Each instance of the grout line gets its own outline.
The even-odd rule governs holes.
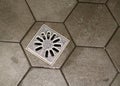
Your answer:
[[[29,68],[25,74],[22,78],[18,83],[17,86],[21,86],[21,84],[24,79],[27,75],[31,69],[31,67],[29,67]]]
[[[63,64],[61,65],[60,69],[62,69],[62,68],[69,58],[74,51],[76,47],[74,47],[70,54],[68,56],[65,60]]]
[[[37,22],[34,22],[30,27],[23,37],[20,41],[20,44],[26,36],[35,24]]]
[[[118,30],[119,27],[117,27],[110,38],[109,39],[107,43],[106,42],[105,47],[107,47],[107,46],[110,42]]]
[[[119,73],[119,71],[116,66],[109,54],[106,49],[104,49],[109,58],[113,65],[117,73],[118,71]]]
[[[77,6],[78,4],[77,2],[71,11],[65,19],[63,23],[65,23],[65,22],[74,10]]]
[[[109,0],[106,0],[105,4],[107,4]]]
[[[67,86],[70,86],[62,70],[60,68],[60,71],[63,77],[66,82]]]
[[[111,86],[114,81],[119,73],[117,72],[110,84],[109,86]]]
[[[0,42],[9,43],[19,43],[19,42],[7,41],[0,41]]]
[[[28,3],[27,0],[25,0],[26,3],[30,12],[31,12],[31,14],[33,17],[34,21],[36,21],[36,19]]]
[[[60,22],[52,21],[35,21],[38,22],[49,23],[62,23],[64,22]]]
[[[31,68],[32,66],[28,57],[27,56],[23,47],[21,43],[20,45],[22,50],[30,66]]]
[[[105,5],[107,8],[109,12],[113,18],[117,25],[118,27],[119,25],[116,19],[107,5],[106,3]]]
[[[75,46],[78,47],[89,48],[100,48],[105,49],[105,47],[101,47],[91,46]]]
[[[59,68],[55,68],[43,67],[36,66],[32,66],[32,68],[38,68],[42,69],[40,68],[46,69],[57,70],[59,70]]]
[[[72,37],[68,29],[64,23],[63,23],[71,39],[74,45],[77,46]]]
[[[91,2],[83,2],[79,1],[78,3],[89,4],[105,4],[103,1],[103,3]]]
[[[77,1],[78,4],[79,2],[79,0],[75,0]]]

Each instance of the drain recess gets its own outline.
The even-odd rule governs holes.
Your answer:
[[[59,33],[47,26],[48,25],[43,24],[41,27],[32,39],[26,48],[27,50],[33,54],[38,57],[42,60],[51,65],[53,65],[58,58],[62,53],[65,48],[69,42],[69,40]]]

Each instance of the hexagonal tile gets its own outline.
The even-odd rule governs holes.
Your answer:
[[[65,23],[69,31],[72,36],[74,41],[75,41],[76,45],[81,46],[89,46],[104,47],[107,42],[115,30],[117,26],[116,22],[114,20],[107,9],[104,5],[96,4],[86,4],[80,3],[75,9],[66,21]]]
[[[107,4],[113,15],[116,19],[120,26],[120,0],[109,0]]]
[[[11,43],[0,43],[0,86],[17,86],[17,85],[24,75],[28,69],[29,67],[27,60],[22,50],[21,51],[21,46],[20,48],[19,44]]]
[[[118,75],[114,81],[111,86],[120,86],[120,74],[118,74]]]
[[[19,42],[24,35],[32,24],[33,24],[34,21],[32,16],[24,0],[15,0],[17,1],[11,0],[1,0],[0,3],[0,27],[1,25],[0,30],[0,41],[12,41]]]
[[[100,3],[104,3],[108,0],[79,0],[79,2],[87,2]]]
[[[41,60],[37,57],[32,54],[25,49],[30,41],[33,37],[35,34],[39,29],[42,25],[44,23],[39,22],[37,22],[32,28],[28,34],[23,40],[22,42],[22,46],[23,46],[27,55],[30,60],[30,61],[32,64],[32,66],[46,67],[53,68],[60,68],[62,64],[63,64],[65,60],[71,52],[75,46],[74,45],[72,41],[70,41],[66,48],[65,49],[56,62],[53,66],[51,66],[47,64]],[[59,23],[45,23],[45,24],[51,28],[64,36],[70,40],[71,40],[69,36],[69,34],[68,34],[66,29],[63,24]]]
[[[55,70],[45,69],[32,69],[25,78],[20,85],[21,86],[67,86],[66,82],[65,81],[59,70]]]
[[[32,11],[36,18],[36,20],[41,21],[50,21],[59,22],[63,22],[67,16],[73,8],[77,2],[75,1],[77,0],[27,0],[28,3],[31,8]]]
[[[114,35],[112,39],[108,45],[107,48],[106,48],[113,61],[120,72],[120,46],[119,48],[120,44],[120,28],[119,28],[115,35]]]
[[[62,69],[65,76],[68,81],[68,82],[70,85],[71,86],[109,86],[110,83],[114,77],[116,73],[116,71],[114,67],[106,53],[103,49],[93,48],[83,48],[77,47],[72,54],[65,64]]]

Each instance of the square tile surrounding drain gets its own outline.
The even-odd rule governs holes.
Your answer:
[[[44,23],[32,39],[26,48],[27,50],[33,54],[38,57],[42,60],[51,65],[53,65],[55,62],[59,57],[62,53],[65,48],[69,42],[71,40],[69,40],[62,35],[57,32],[46,25]]]

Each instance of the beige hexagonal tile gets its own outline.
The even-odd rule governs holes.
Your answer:
[[[119,24],[120,26],[120,0],[109,0],[107,4],[110,10],[115,18]]]
[[[113,61],[120,72],[120,46],[119,48],[120,44],[120,28],[118,28],[118,30],[111,40],[106,49],[107,49],[108,52]]]
[[[111,86],[120,86],[120,75],[119,73],[113,82]]]
[[[32,16],[24,0],[1,0],[0,3],[0,41],[12,41],[19,42],[28,30],[31,25],[32,25],[34,21]]]
[[[79,2],[87,2],[100,3],[104,3],[108,0],[79,0]]]
[[[20,44],[12,43],[0,43],[0,86],[17,86],[17,85],[27,71],[29,67],[28,62],[20,46],[18,45]]]
[[[73,42],[71,41],[69,43],[65,49],[56,62],[53,66],[51,66],[44,62],[39,58],[35,56],[29,52],[25,49],[30,41],[38,30],[39,30],[43,23],[39,22],[37,22],[32,28],[25,38],[24,38],[22,42],[22,46],[23,46],[28,57],[33,67],[34,66],[43,67],[56,68],[60,68],[61,66],[72,51],[74,47],[75,47]],[[70,38],[69,34],[68,34],[66,29],[64,25],[60,23],[44,23],[51,28],[56,31],[70,40],[72,40]]]
[[[50,21],[59,22],[63,22],[67,16],[73,8],[77,2],[76,0],[27,0],[28,3],[32,11],[36,18],[36,20],[41,21]]]
[[[117,26],[116,22],[114,20],[107,9],[104,5],[96,4],[87,4],[79,3],[78,5],[66,21],[65,23],[69,31],[72,36],[74,41],[75,41],[76,45],[81,46],[91,46],[100,47],[104,47],[107,42],[112,35],[115,30]]]
[[[67,86],[66,82],[65,81],[59,70],[55,70],[45,69],[32,69],[25,78],[20,85],[21,86]]]
[[[116,71],[114,67],[109,58],[104,50],[105,49],[91,48],[85,48],[77,47],[69,58],[65,64],[62,69],[65,76],[70,86],[109,86],[109,85],[113,79],[116,74]]]

